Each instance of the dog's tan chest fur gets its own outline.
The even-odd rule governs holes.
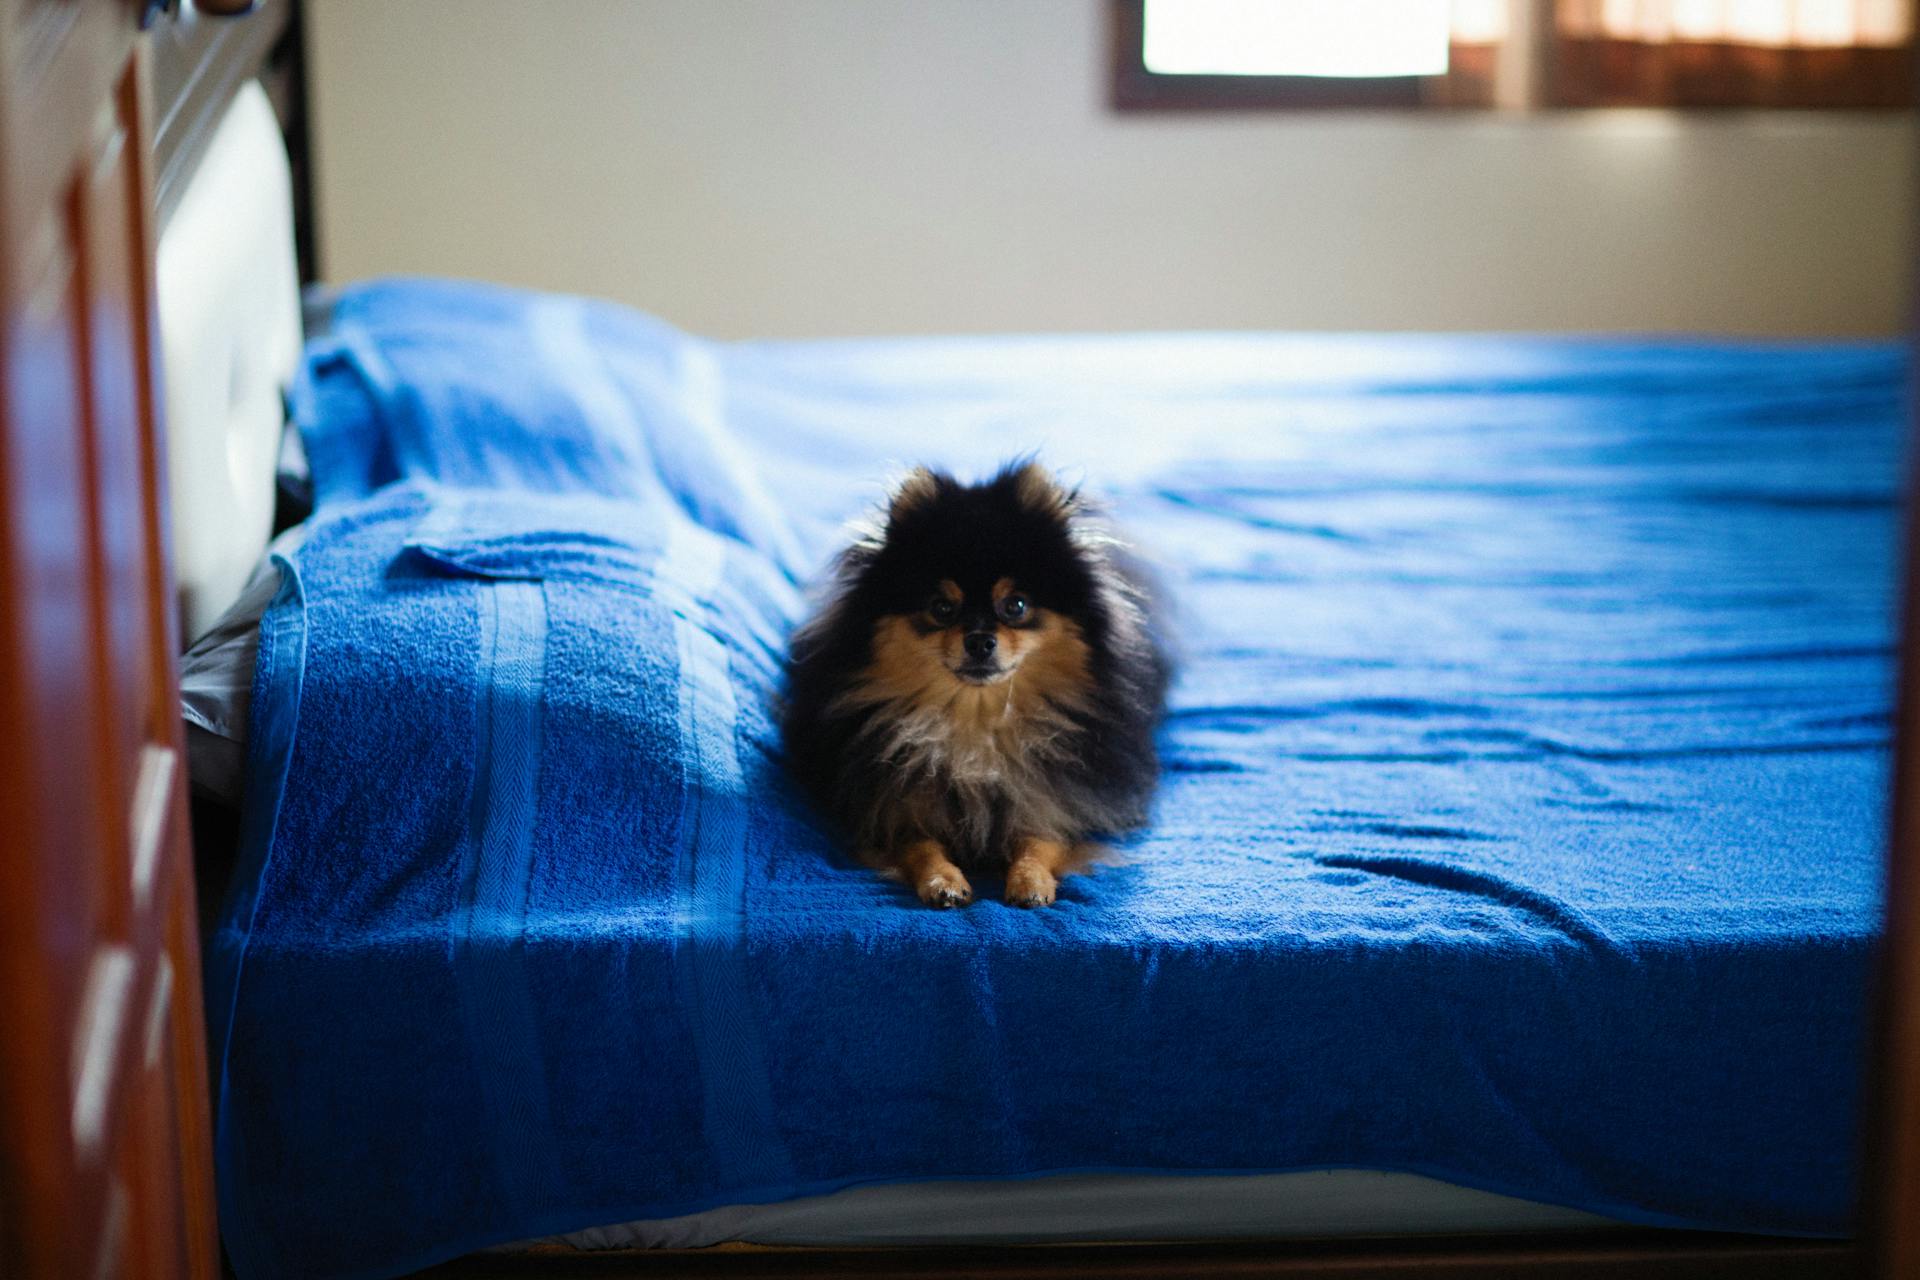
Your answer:
[[[1041,764],[1056,757],[1072,711],[1088,697],[1087,647],[1072,623],[1048,616],[1031,628],[1005,634],[1018,660],[1008,677],[987,685],[959,681],[947,666],[946,634],[920,632],[905,617],[889,616],[876,623],[871,665],[843,696],[847,703],[877,710],[868,731],[878,737],[904,778],[943,783],[961,798],[963,811],[985,815],[1000,809],[1020,834],[1045,835],[1072,830],[1073,824],[1046,786]],[[923,825],[935,825],[930,805],[921,814]]]

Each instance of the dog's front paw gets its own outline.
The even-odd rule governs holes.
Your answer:
[[[953,867],[927,874],[915,887],[920,900],[928,906],[940,909],[963,907],[972,900],[972,889],[964,875]]]
[[[1014,864],[1009,870],[1004,898],[1008,905],[1029,908],[1045,907],[1054,903],[1057,889],[1057,877],[1044,866],[1033,860],[1022,860]]]

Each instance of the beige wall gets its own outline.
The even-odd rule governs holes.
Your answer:
[[[1908,120],[1830,115],[1672,116],[1634,111],[1534,117],[1373,115],[1117,116],[1104,107],[1104,5],[1096,0],[318,0],[309,5],[324,270],[337,281],[394,271],[448,273],[613,296],[716,336],[1137,328],[1662,329],[1821,334],[1887,333],[1903,323],[1914,132]]]

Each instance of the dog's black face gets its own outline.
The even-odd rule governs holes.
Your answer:
[[[856,595],[875,628],[874,675],[895,683],[914,682],[915,669],[940,672],[963,684],[990,685],[1016,679],[1048,686],[1034,692],[1062,699],[1074,698],[1086,676],[1088,628],[1097,625],[1094,578],[1084,549],[1076,544],[1071,519],[1072,499],[1036,468],[1007,472],[984,484],[966,487],[946,477],[918,471],[898,490],[890,506],[884,536]],[[926,691],[935,696],[947,692],[936,679]]]

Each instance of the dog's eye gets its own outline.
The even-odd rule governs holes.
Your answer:
[[[1002,621],[1009,624],[1017,624],[1026,620],[1030,611],[1030,604],[1026,597],[1018,593],[1010,593],[999,601],[996,607],[996,612]]]
[[[944,594],[934,595],[926,607],[927,614],[937,623],[943,626],[950,625],[957,617],[958,605]]]

